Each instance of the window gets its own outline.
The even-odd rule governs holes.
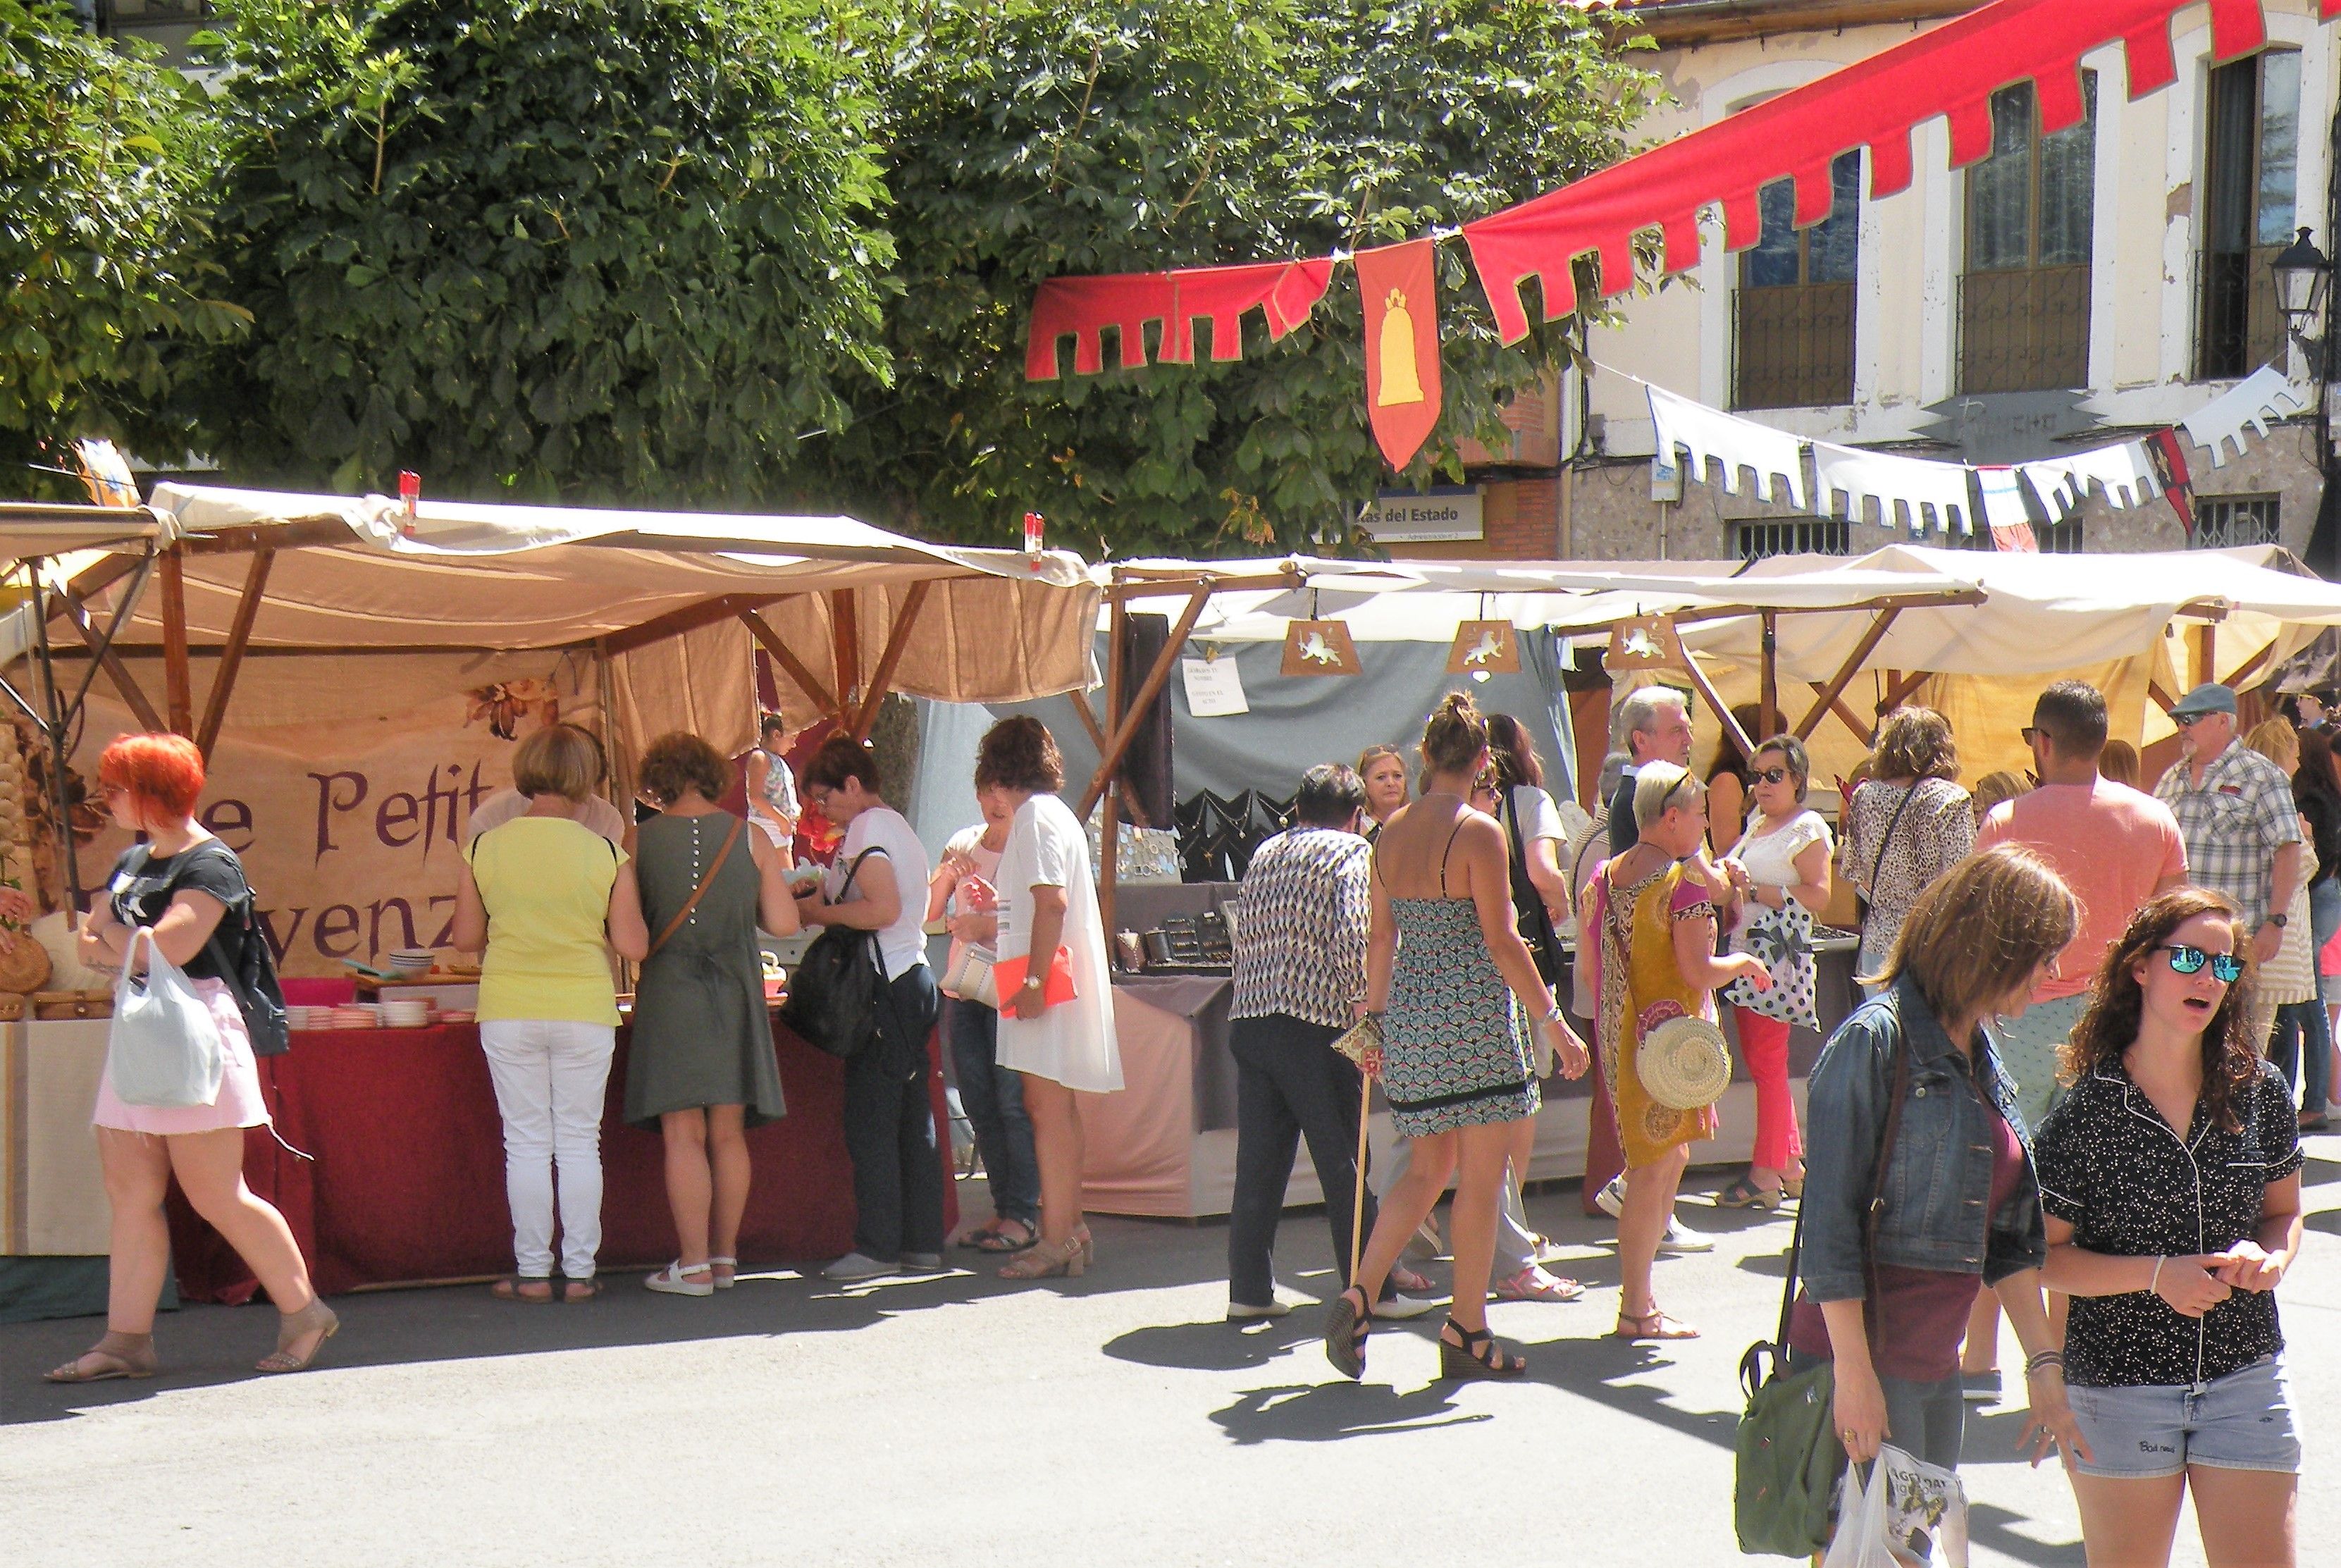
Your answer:
[[[2196,548],[2213,549],[2280,542],[2280,496],[2272,494],[2196,497],[2197,525],[2191,544]]]
[[[2087,383],[2094,203],[2096,77],[2083,73],[2084,118],[2053,135],[2040,135],[2037,94],[2029,83],[2006,88],[1992,97],[1993,153],[1967,172],[1967,258],[1960,287],[1960,379],[1963,392],[1980,394],[2079,387]]]
[[[1734,558],[1753,561],[1777,555],[1801,554],[1848,554],[1851,552],[1849,523],[1846,520],[1806,517],[1730,520],[1728,524]]]
[[[2275,50],[2212,69],[2207,81],[2207,129],[2203,185],[2202,247],[2197,258],[2197,372],[2200,379],[2235,378],[2283,357],[2285,336],[2269,263],[2292,238],[2296,212],[2301,58],[2296,52]]]
[[[1853,385],[1855,287],[1858,270],[1860,155],[1850,152],[1837,158],[1831,168],[1832,205],[1828,217],[1807,230],[1796,228],[1794,185],[1784,179],[1760,192],[1761,239],[1742,257],[1739,286],[1734,300],[1737,378],[1735,405],[1746,409],[1850,404]]]

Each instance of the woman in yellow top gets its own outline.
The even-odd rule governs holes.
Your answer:
[[[513,1222],[516,1274],[493,1287],[499,1299],[537,1303],[551,1302],[556,1166],[565,1301],[583,1302],[600,1293],[595,1275],[603,1189],[598,1140],[618,1017],[611,954],[641,962],[650,944],[635,879],[623,852],[575,819],[597,773],[597,758],[583,734],[565,727],[542,729],[522,743],[514,757],[514,787],[530,800],[527,813],[480,834],[466,850],[452,941],[460,950],[484,953],[478,1013],[481,1034],[503,1124],[508,1201]]]

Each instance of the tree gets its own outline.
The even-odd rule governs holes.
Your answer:
[[[204,395],[224,462],[281,481],[381,487],[403,466],[422,472],[429,493],[480,498],[746,504],[766,500],[802,434],[842,416],[836,377],[850,366],[862,386],[884,384],[877,275],[892,258],[872,219],[882,193],[869,135],[875,107],[851,14],[814,0],[391,0],[354,6],[322,0],[243,0],[214,51],[234,160],[217,220],[230,292],[256,319],[250,349],[214,359]]]
[[[0,0],[0,451],[7,494],[73,494],[25,464],[57,463],[57,448],[82,435],[125,436],[172,455],[187,433],[164,411],[176,375],[175,345],[233,337],[247,322],[244,311],[206,295],[202,192],[214,175],[213,126],[201,93],[146,53],[121,53],[86,33],[67,6]]]
[[[1364,419],[1361,306],[1345,273],[1303,329],[1271,346],[1256,314],[1246,323],[1244,359],[1026,384],[1021,343],[1033,290],[1047,276],[1303,256],[1415,236],[1533,195],[1615,160],[1654,86],[1599,22],[1551,0],[933,0],[912,5],[894,46],[887,173],[902,297],[887,319],[896,385],[861,391],[856,422],[811,454],[823,481],[878,519],[971,541],[1005,543],[1025,509],[1047,514],[1053,541],[1107,554],[1250,552],[1345,538],[1350,508],[1390,480]],[[1503,405],[1556,367],[1581,321],[1537,328],[1521,346],[1498,345],[1459,244],[1439,252],[1446,404],[1440,426],[1407,478],[1459,474],[1462,439],[1500,440]]]

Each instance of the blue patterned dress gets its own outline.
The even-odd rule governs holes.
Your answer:
[[[1390,899],[1400,940],[1381,1029],[1384,1036],[1383,1088],[1399,1136],[1416,1137],[1534,1115],[1541,1104],[1526,1030],[1514,996],[1492,961],[1470,899]]]

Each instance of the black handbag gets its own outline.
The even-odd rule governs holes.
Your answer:
[[[781,1020],[813,1047],[843,1061],[857,1056],[877,1036],[878,1012],[888,988],[877,933],[829,924],[811,943],[792,976],[788,997],[780,1012]],[[851,864],[835,903],[843,901],[862,862],[877,850],[866,848]]]
[[[204,944],[215,967],[224,974],[234,977],[226,982],[245,1023],[249,1043],[255,1057],[281,1054],[289,1050],[289,1015],[271,949],[256,915],[256,895],[247,879],[240,905],[228,907]],[[236,957],[231,960],[225,941],[231,920],[239,924],[241,941]],[[241,860],[223,844],[218,848],[234,863],[242,876]]]
[[[1558,985],[1568,970],[1560,943],[1541,893],[1529,875],[1525,838],[1520,832],[1512,795],[1514,786],[1506,788],[1498,801],[1499,819],[1505,831],[1509,849],[1509,888],[1518,928],[1541,978],[1549,985]]]

